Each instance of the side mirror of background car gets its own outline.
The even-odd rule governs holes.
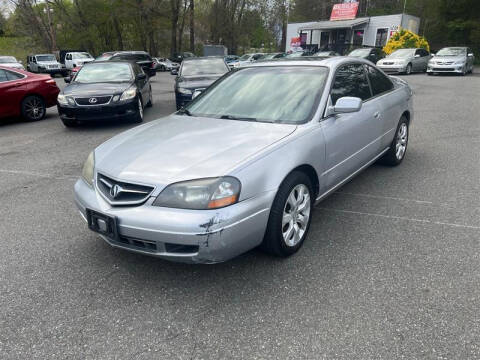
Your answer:
[[[362,101],[360,98],[356,97],[342,97],[337,100],[335,105],[333,108],[334,114],[347,113],[359,112],[362,106]]]
[[[469,53],[468,56],[468,57],[472,57],[475,55],[473,53]]]
[[[192,96],[192,100],[199,96],[199,95],[203,92],[199,90],[195,90]]]
[[[139,80],[145,80],[147,77],[147,75],[143,73],[141,73],[137,75],[136,79]]]
[[[415,57],[415,58],[419,58],[420,56],[420,54],[416,54]]]
[[[64,82],[66,83],[70,83],[71,81],[70,77],[64,77]]]

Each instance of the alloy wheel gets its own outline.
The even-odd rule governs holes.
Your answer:
[[[282,233],[285,244],[290,247],[296,246],[302,239],[307,229],[311,211],[311,207],[310,192],[307,186],[303,184],[299,184],[292,189],[288,197],[284,208],[282,222]]]
[[[25,113],[30,119],[35,120],[39,120],[43,118],[45,111],[42,101],[38,98],[36,97],[32,97],[26,101],[24,105],[24,109]]]
[[[140,99],[138,99],[138,111],[140,119],[143,119],[143,109],[142,104]]]
[[[396,156],[399,161],[403,158],[406,151],[407,144],[408,138],[408,128],[406,123],[405,122],[400,125],[400,126],[397,133],[396,140]]]

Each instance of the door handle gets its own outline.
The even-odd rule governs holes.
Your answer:
[[[375,112],[373,116],[374,116],[375,119],[379,119],[380,117],[380,112]]]

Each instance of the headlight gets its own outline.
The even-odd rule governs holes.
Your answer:
[[[137,92],[135,87],[131,87],[129,88],[123,92],[120,98],[120,100],[128,100],[133,98],[136,96]]]
[[[455,65],[465,65],[465,61],[463,60],[459,60],[461,61],[457,61],[456,60]]]
[[[396,61],[396,64],[400,65],[404,65],[405,63],[405,61],[403,60],[400,60]]]
[[[182,182],[170,185],[162,191],[153,204],[155,206],[174,208],[198,210],[202,210],[222,208],[233,204],[237,202],[240,194],[241,185],[238,179],[229,176],[225,177],[201,179]]]
[[[187,95],[192,95],[192,91],[188,89],[179,87],[178,89],[177,89],[179,93]]]
[[[92,151],[87,158],[87,159],[84,164],[82,171],[82,178],[91,186],[93,186],[94,170],[95,161],[94,156],[94,152]]]
[[[59,104],[63,105],[67,105],[68,103],[65,95],[61,94],[60,94],[57,96],[57,100]]]

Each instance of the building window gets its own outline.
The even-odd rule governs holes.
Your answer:
[[[389,29],[387,28],[379,28],[381,29],[377,29],[375,46],[380,47],[381,47],[385,46],[387,42],[388,34]]]
[[[353,30],[353,45],[361,45],[363,44],[364,30]]]

